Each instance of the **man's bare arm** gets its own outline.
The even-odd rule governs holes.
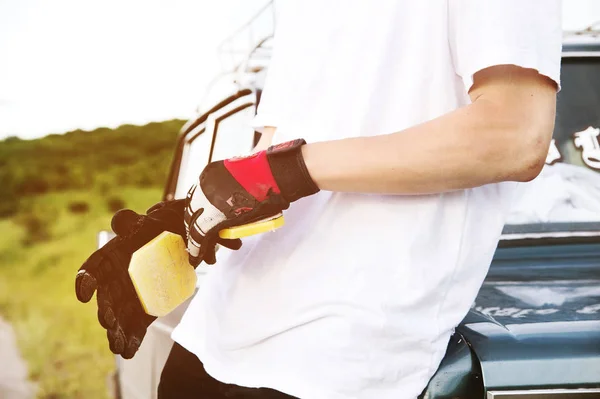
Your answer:
[[[303,146],[303,154],[309,173],[318,186],[323,190],[338,191],[401,194],[423,194],[469,188],[502,181],[529,181],[536,177],[543,168],[554,126],[556,99],[556,83],[533,70],[508,65],[491,67],[476,73],[470,95],[472,104],[430,121],[393,134],[313,143]]]

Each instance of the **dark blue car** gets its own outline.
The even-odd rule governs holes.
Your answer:
[[[563,48],[562,89],[558,96],[557,117],[553,143],[548,154],[547,165],[541,175],[529,185],[519,200],[505,229],[488,275],[470,312],[456,329],[443,363],[423,394],[423,398],[553,399],[572,398],[600,398],[600,32],[591,31],[566,34]]]

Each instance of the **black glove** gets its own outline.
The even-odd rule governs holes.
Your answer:
[[[191,264],[195,266],[203,261],[209,264],[215,263],[215,248],[217,243],[224,243],[218,236],[219,231],[225,228],[247,224],[277,215],[289,207],[290,203],[304,197],[317,193],[319,189],[310,176],[303,159],[301,149],[306,141],[299,139],[270,147],[267,151],[262,151],[246,157],[233,158],[209,163],[200,175],[199,183],[191,188],[188,194],[185,221],[188,232],[188,250]],[[230,240],[229,246],[241,246],[241,242]]]
[[[145,313],[138,298],[128,273],[128,267],[133,253],[165,230],[181,235],[186,241],[186,233],[183,221],[185,199],[158,203],[148,210],[146,215],[140,215],[128,209],[118,211],[113,217],[111,225],[112,229],[117,235],[101,248],[94,252],[84,263],[77,274],[75,284],[76,294],[79,301],[88,303],[96,290],[97,294],[98,319],[102,327],[106,329],[110,350],[126,359],[132,358],[138,349],[146,333],[147,328],[156,318]]]

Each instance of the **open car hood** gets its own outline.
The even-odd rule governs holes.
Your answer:
[[[510,248],[499,249],[486,280],[472,309],[457,329],[466,339],[480,362],[483,379],[486,389],[513,389],[587,387],[600,387],[600,245],[595,244],[540,247]]]

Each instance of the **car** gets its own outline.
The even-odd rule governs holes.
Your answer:
[[[460,398],[515,399],[531,399],[600,398],[600,175],[599,154],[600,142],[600,31],[565,32],[562,61],[562,88],[558,96],[556,127],[544,169],[538,178],[520,188],[519,195],[503,232],[488,274],[474,303],[464,319],[456,328],[441,364],[420,397],[424,399]],[[261,136],[248,125],[259,103],[268,61],[270,38],[266,37],[257,44],[234,72],[219,78],[199,112],[184,125],[179,136],[163,198],[167,200],[182,198],[207,162],[250,152]],[[155,398],[161,371],[173,343],[170,335],[188,305],[189,299],[169,315],[158,319],[151,325],[139,351],[132,360],[124,360],[117,355],[116,396],[124,399]],[[202,265],[197,268],[199,290],[208,267]],[[111,237],[104,232],[100,244]]]

